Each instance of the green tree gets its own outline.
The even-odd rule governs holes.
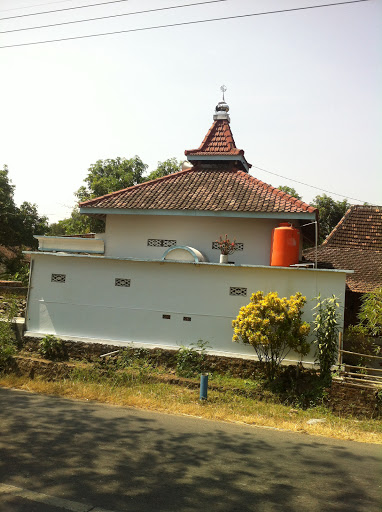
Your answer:
[[[319,210],[319,224],[320,230],[319,239],[319,243],[323,242],[342,218],[350,206],[351,206],[346,199],[340,201],[336,201],[324,193],[323,195],[317,195],[310,204]]]
[[[300,196],[294,188],[286,186],[279,186],[278,189],[296,198],[297,199],[302,200],[302,196]]]
[[[80,202],[88,200],[154,179],[179,171],[182,163],[175,158],[168,159],[163,162],[158,162],[158,167],[147,176],[144,176],[147,167],[138,156],[129,159],[117,157],[116,159],[99,160],[94,164],[89,167],[87,176],[84,180],[86,185],[81,186],[74,194]],[[54,236],[59,236],[95,232],[100,232],[104,230],[104,221],[84,215],[79,213],[79,209],[76,205],[73,210],[70,217],[49,225],[49,235]]]
[[[19,213],[17,217],[17,221],[19,226],[19,235],[23,245],[28,247],[35,248],[38,246],[38,242],[34,237],[34,235],[42,235],[46,233],[48,229],[48,220],[46,216],[41,216],[38,214],[37,205],[27,202],[23,202],[19,209]]]
[[[34,248],[38,245],[33,235],[39,234],[43,234],[47,231],[48,227],[47,217],[38,215],[37,206],[28,202],[23,202],[19,209],[14,202],[14,194],[15,186],[11,184],[8,173],[8,169],[5,164],[2,171],[0,169],[0,244],[9,247],[13,247],[23,245]]]
[[[88,169],[88,173],[85,179],[86,186],[81,186],[75,194],[80,201],[84,201],[97,197],[144,182],[143,174],[147,167],[138,156],[129,159],[117,157],[116,159],[99,160]]]
[[[8,168],[5,164],[2,171],[0,169],[0,244],[8,247],[17,245],[19,242],[19,236],[17,230],[17,225],[16,218],[18,213],[17,208],[14,202],[14,191],[15,187],[10,181],[8,173]]]
[[[145,181],[149,181],[180,171],[182,168],[182,161],[178,161],[175,157],[168,159],[163,162],[158,162],[157,169],[151,172],[145,179]]]

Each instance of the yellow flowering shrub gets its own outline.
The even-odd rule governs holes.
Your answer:
[[[234,331],[233,342],[242,342],[253,346],[260,362],[264,362],[269,378],[273,379],[279,365],[291,350],[303,356],[308,354],[310,346],[306,339],[310,329],[310,325],[302,320],[303,308],[307,299],[298,292],[289,298],[278,296],[277,292],[271,292],[266,295],[261,291],[252,294],[249,304],[241,308],[237,317],[232,323]]]

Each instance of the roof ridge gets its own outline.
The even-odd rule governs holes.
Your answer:
[[[266,183],[259,179],[253,176],[248,173],[244,173],[243,171],[239,171],[241,172],[250,179],[256,180],[259,185],[266,188],[271,190],[272,194],[278,196],[282,197],[286,196],[289,199],[293,201],[292,204],[301,207],[307,207],[311,213],[318,210],[318,209],[301,200],[300,200],[289,194],[271,185]]]
[[[330,233],[321,245],[327,245],[336,233],[341,225],[345,222],[346,218],[350,215],[351,211],[353,210],[356,205],[351,205],[347,210],[343,216]]]
[[[108,197],[114,196],[118,194],[122,193],[134,188],[134,189],[141,188],[145,186],[154,182],[165,181],[172,177],[176,175],[189,173],[189,172],[194,170],[194,167],[182,170],[151,180],[144,182],[116,191],[81,202],[79,202],[79,206],[83,206],[96,200],[102,199]]]

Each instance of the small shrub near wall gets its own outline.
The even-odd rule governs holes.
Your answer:
[[[249,304],[242,307],[236,319],[232,323],[234,330],[233,342],[241,341],[246,344],[252,345],[260,362],[264,363],[267,376],[270,380],[274,379],[281,363],[291,350],[302,356],[309,354],[310,344],[305,340],[311,328],[307,322],[302,321],[303,308],[307,299],[298,292],[288,298],[280,298],[276,292],[271,292],[266,295],[261,291],[252,294]]]

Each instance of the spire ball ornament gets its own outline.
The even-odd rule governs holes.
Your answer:
[[[228,113],[229,111],[229,107],[227,103],[225,101],[224,93],[226,92],[227,88],[224,84],[219,88],[222,92],[223,96],[223,100],[219,102],[215,109],[215,112],[213,117],[214,121],[219,120],[226,120],[230,123],[230,118]]]

